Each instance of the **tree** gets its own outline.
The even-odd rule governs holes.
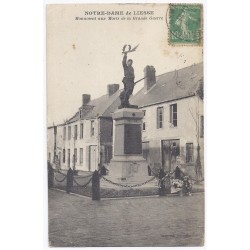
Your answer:
[[[203,176],[201,164],[200,157],[200,120],[199,103],[201,99],[203,101],[204,96],[203,89],[203,78],[199,80],[199,85],[196,92],[197,100],[197,106],[194,115],[190,108],[189,109],[191,115],[195,124],[196,133],[197,147],[197,155],[196,159],[195,164],[196,180],[202,180]]]

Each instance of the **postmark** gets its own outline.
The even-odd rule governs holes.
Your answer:
[[[167,15],[168,15],[167,21],[169,37],[168,41],[170,45],[189,45],[198,46],[202,45],[203,24],[202,19],[203,21],[202,14],[202,4],[170,4]]]

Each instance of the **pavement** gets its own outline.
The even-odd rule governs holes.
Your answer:
[[[191,196],[153,197],[128,198],[120,199],[93,201],[89,198],[70,194],[56,190],[49,190],[48,196],[49,218],[49,245],[53,247],[114,247],[125,246],[123,247],[162,246],[168,247],[177,246],[202,246],[204,241],[204,193],[196,193]]]

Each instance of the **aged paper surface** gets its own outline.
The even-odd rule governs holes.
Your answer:
[[[204,246],[204,131],[203,92],[203,4],[86,4],[47,5],[46,13],[47,103],[47,134],[49,233],[49,243],[50,247],[131,246]]]

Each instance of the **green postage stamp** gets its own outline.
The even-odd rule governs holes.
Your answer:
[[[203,24],[202,19],[203,21],[202,14],[202,4],[170,4],[169,11],[169,45],[202,45],[202,30]]]

